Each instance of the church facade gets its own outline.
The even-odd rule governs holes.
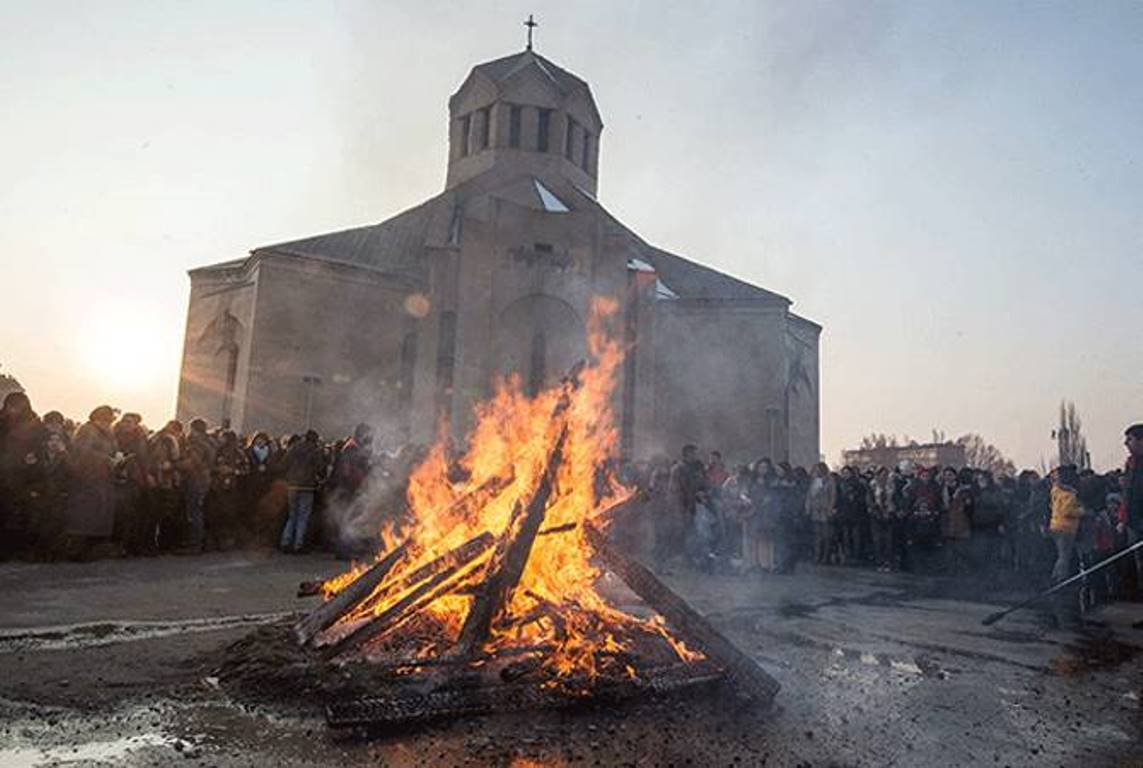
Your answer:
[[[532,392],[554,382],[586,352],[586,321],[593,296],[618,299],[628,354],[614,401],[625,456],[638,459],[676,451],[688,441],[740,461],[766,456],[805,465],[819,459],[819,326],[791,312],[791,300],[648,244],[605,210],[596,197],[602,121],[587,83],[530,50],[475,66],[449,102],[449,162],[444,192],[381,223],[255,248],[245,258],[193,269],[178,402],[178,418],[202,417],[243,431],[296,432],[311,427],[330,437],[346,434],[360,421],[374,423],[383,442],[432,441],[443,416],[458,439],[471,427],[474,405],[491,394],[498,377],[515,372]]]

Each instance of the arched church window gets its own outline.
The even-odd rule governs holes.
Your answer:
[[[465,158],[469,153],[469,143],[471,130],[472,118],[471,114],[462,116],[461,121],[460,152],[460,156]]]
[[[569,115],[567,119],[564,150],[567,161],[573,161],[574,153],[574,136],[576,125],[575,120]]]
[[[438,407],[446,410],[450,407],[454,378],[457,320],[455,312],[447,311],[440,314],[439,322],[436,380],[436,392]]]
[[[491,123],[491,109],[487,107],[480,110],[480,149],[488,148],[490,143]]]
[[[400,402],[403,413],[411,406],[413,390],[418,340],[418,335],[416,331],[411,331],[403,337],[400,356]]]
[[[221,348],[218,354],[223,356],[225,368],[225,380],[220,418],[220,423],[226,423],[230,421],[233,396],[235,388],[239,354],[239,348],[237,343],[231,342]]]
[[[540,109],[538,115],[537,151],[545,153],[549,151],[550,126],[552,110],[548,109]]]
[[[546,335],[541,331],[536,331],[532,337],[528,385],[528,396],[535,397],[543,389],[546,373]]]
[[[519,148],[521,141],[521,130],[522,108],[517,105],[511,105],[509,111],[509,146],[513,148]]]

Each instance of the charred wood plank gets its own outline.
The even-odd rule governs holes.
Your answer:
[[[347,611],[368,597],[384,579],[392,568],[403,558],[409,546],[407,541],[388,553],[343,589],[299,621],[294,630],[295,636],[299,644],[305,645],[317,634],[331,625]]]
[[[472,657],[488,639],[493,618],[507,607],[512,592],[518,584],[528,560],[535,539],[543,523],[550,497],[554,487],[569,429],[565,421],[553,446],[548,454],[543,474],[524,511],[517,530],[511,523],[502,538],[493,560],[489,563],[489,573],[482,592],[477,595],[463,625],[457,644],[457,654],[463,657]]]
[[[458,581],[467,574],[466,567],[491,547],[494,538],[485,532],[433,562],[441,564],[428,579],[408,584],[401,598],[380,613],[361,623],[350,632],[326,646],[323,654],[328,658],[354,650],[370,640],[379,636],[398,623],[456,587]],[[389,594],[402,594],[395,590]]]
[[[700,614],[664,584],[647,568],[624,554],[610,544],[603,533],[588,523],[585,527],[586,539],[609,569],[621,578],[629,588],[660,614],[677,630],[682,633],[686,642],[701,651],[710,659],[726,669],[728,679],[740,694],[764,706],[769,706],[780,687],[779,683],[736,647]]]
[[[597,703],[615,703],[631,699],[715,687],[723,679],[724,671],[713,664],[701,662],[697,664],[680,664],[649,671],[640,679],[598,679],[587,694],[570,695],[553,688],[542,688],[533,680],[471,687],[443,688],[426,693],[413,691],[336,703],[326,708],[326,723],[333,728],[360,727],[382,727],[394,730],[434,720],[513,711],[567,708]]]
[[[356,605],[371,597],[397,562],[407,553],[410,546],[407,542],[388,554],[344,589],[300,621],[295,629],[295,635],[299,643],[304,644],[309,642],[319,633],[330,626]],[[493,477],[454,501],[448,508],[445,515],[453,514],[483,504],[500,492],[512,482],[512,478]],[[447,559],[442,557],[427,564],[397,583],[389,586],[382,594],[389,594],[395,589],[401,589],[431,576]],[[482,534],[488,537],[488,544],[491,544],[491,534]],[[299,587],[299,597],[302,591]]]

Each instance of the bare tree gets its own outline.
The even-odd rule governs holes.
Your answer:
[[[1076,410],[1074,402],[1062,400],[1059,409],[1059,426],[1052,432],[1052,436],[1057,442],[1057,454],[1058,466],[1073,465],[1081,469],[1090,468],[1090,455],[1086,448],[1086,439],[1082,433],[1082,422]]]
[[[887,435],[883,433],[870,433],[872,434],[862,437],[861,444],[862,449],[869,449],[893,447],[897,447],[899,444],[895,435]]]
[[[1010,475],[1015,474],[1015,463],[1003,455],[1001,451],[978,434],[970,433],[957,438],[954,442],[964,448],[965,454],[966,466],[973,469],[987,470],[995,475],[1005,474]]]

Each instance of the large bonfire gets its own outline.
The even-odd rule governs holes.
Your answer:
[[[616,317],[616,301],[597,298],[593,303],[588,330],[589,358],[557,385],[529,398],[515,376],[500,383],[493,398],[477,407],[475,425],[461,457],[450,456],[450,444],[442,437],[411,475],[407,497],[409,515],[383,532],[384,550],[373,564],[360,565],[323,585],[328,606],[344,591],[357,590],[343,612],[314,627],[305,640],[333,655],[348,654],[409,670],[449,661],[480,665],[494,659],[530,660],[543,686],[583,690],[599,677],[636,679],[643,661],[690,662],[704,657],[674,636],[659,615],[641,619],[612,607],[597,590],[601,575],[589,537],[607,528],[612,515],[632,494],[608,469],[616,454],[618,434],[613,422],[612,397],[624,351],[607,329]]]

